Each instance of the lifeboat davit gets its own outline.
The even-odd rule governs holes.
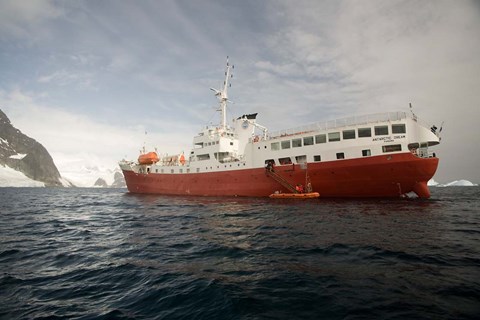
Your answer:
[[[156,152],[149,152],[145,154],[141,154],[138,159],[139,164],[144,165],[154,164],[155,163],[159,161],[159,158]]]

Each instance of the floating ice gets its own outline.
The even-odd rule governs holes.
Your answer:
[[[478,186],[478,184],[473,183],[467,180],[463,180],[456,180],[448,183],[442,184],[438,184],[435,186],[440,187],[465,187],[474,186]]]

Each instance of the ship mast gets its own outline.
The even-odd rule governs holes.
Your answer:
[[[233,75],[231,71],[234,67],[235,66],[230,66],[229,61],[227,55],[227,61],[226,65],[225,78],[223,85],[223,89],[221,91],[213,88],[209,88],[216,93],[215,94],[215,95],[219,101],[219,110],[217,110],[221,112],[221,123],[220,125],[221,127],[225,132],[226,128],[226,112],[227,102],[231,102],[228,98],[228,87],[232,85],[230,83],[229,85],[229,81],[233,76]]]

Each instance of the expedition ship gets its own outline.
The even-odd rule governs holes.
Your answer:
[[[421,121],[410,108],[410,112],[391,112],[344,118],[271,133],[256,121],[257,114],[247,114],[234,119],[232,127],[227,124],[226,115],[229,82],[232,75],[232,67],[227,60],[223,90],[212,89],[219,101],[221,120],[219,125],[206,127],[193,138],[193,148],[189,154],[166,155],[160,158],[156,152],[142,153],[136,162],[123,160],[119,164],[123,172],[129,192],[172,195],[267,197],[273,193],[299,193],[298,186],[302,185],[324,197],[402,197],[413,191],[419,198],[430,198],[427,182],[434,176],[439,161],[431,147],[440,144],[440,130]]]

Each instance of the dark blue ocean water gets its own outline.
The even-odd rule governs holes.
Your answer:
[[[344,319],[478,319],[480,312],[480,188],[476,187],[432,188],[433,195],[430,200],[288,200],[146,196],[127,194],[123,189],[80,189],[0,188],[0,318],[9,319]]]

